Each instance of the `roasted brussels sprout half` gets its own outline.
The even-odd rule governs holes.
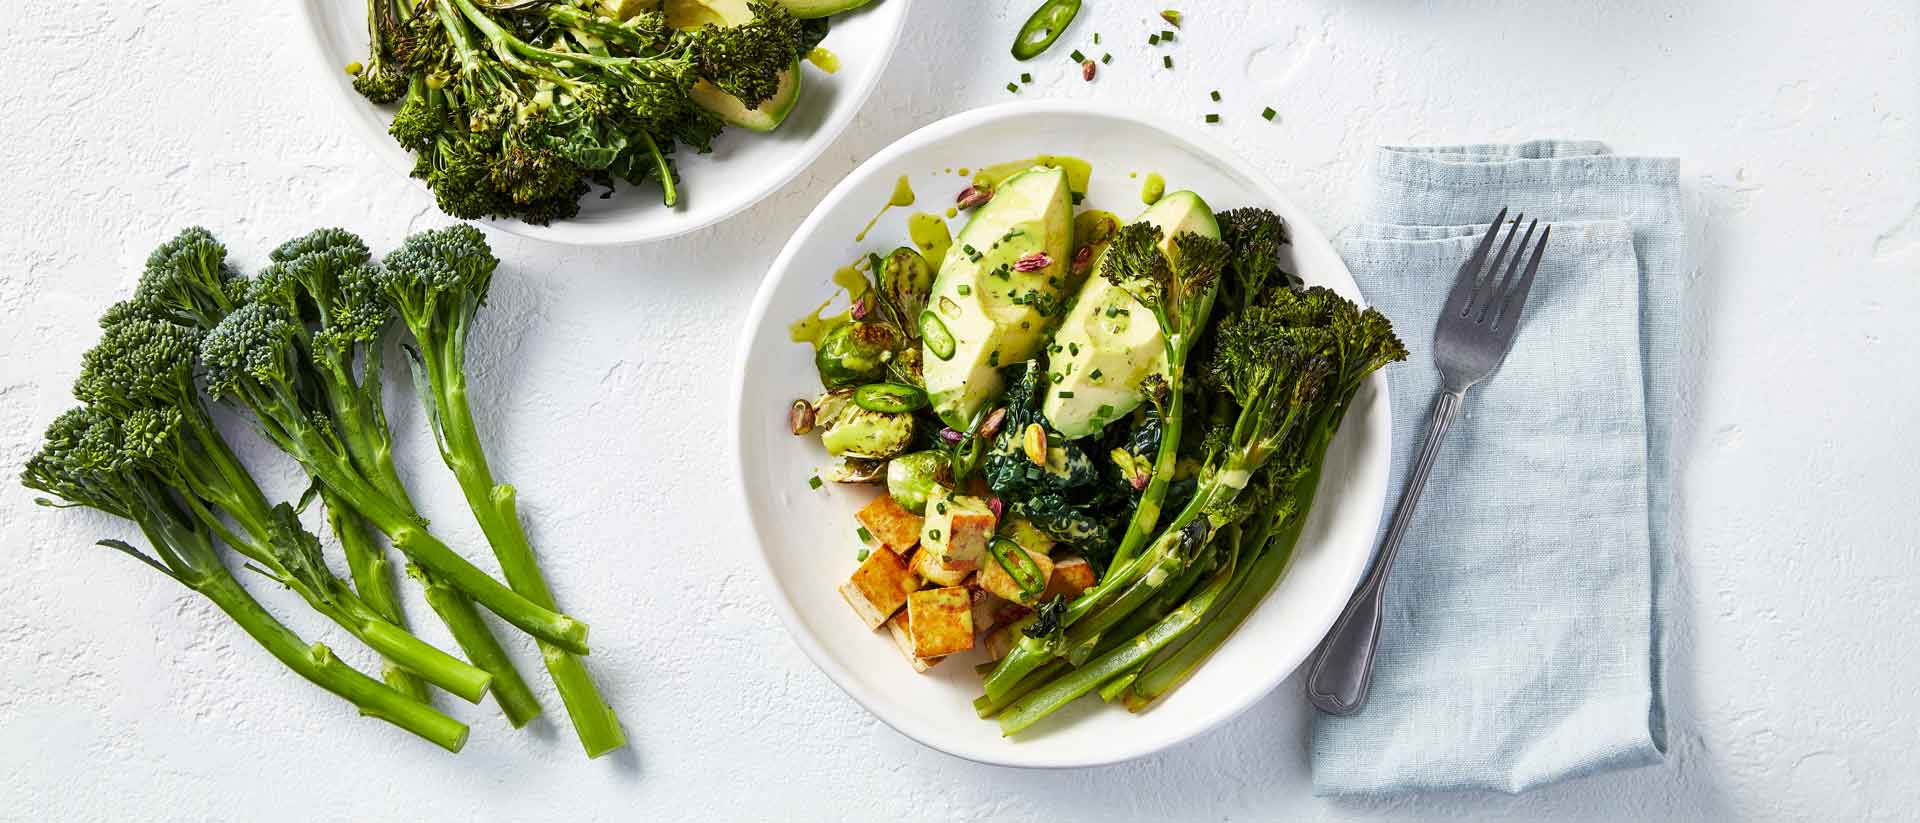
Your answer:
[[[935,485],[947,482],[951,479],[950,461],[946,453],[938,450],[927,450],[902,455],[891,460],[887,466],[886,479],[889,493],[900,506],[916,514],[924,514],[928,496]]]
[[[830,389],[846,387],[881,379],[894,355],[907,342],[891,324],[857,321],[833,329],[821,339],[815,353],[815,364],[823,384]]]
[[[927,306],[935,277],[935,270],[917,250],[903,246],[894,250],[880,263],[877,277],[879,288],[889,307],[890,319],[910,336],[916,335],[918,316]]]
[[[906,450],[913,438],[915,427],[913,415],[909,413],[890,413],[873,411],[848,403],[826,424],[821,441],[829,453],[839,457],[875,460],[891,458]]]

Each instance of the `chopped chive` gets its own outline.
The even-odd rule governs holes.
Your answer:
[[[808,484],[811,489],[819,489],[823,484],[823,480],[818,476],[816,475],[809,478]]]
[[[1277,114],[1276,110],[1270,107],[1265,107],[1261,115],[1266,120],[1271,121],[1275,118]]]
[[[935,541],[939,541],[941,538],[941,531],[938,529],[932,529],[927,534],[928,538]]]
[[[1218,114],[1210,113],[1205,116],[1205,122],[1212,124],[1220,122],[1220,117]]]
[[[1096,367],[1089,375],[1090,379],[1099,380],[1103,375],[1103,371]]]
[[[972,290],[970,285],[966,284],[958,284],[956,288],[957,293],[962,296],[969,296]]]
[[[937,512],[940,514],[947,514],[947,506],[943,501],[942,503],[937,504]]]
[[[1160,32],[1160,37],[1163,42],[1171,42],[1175,40],[1174,32],[1170,30],[1164,30]]]
[[[1104,64],[1110,64],[1112,59],[1111,53],[1103,53],[1100,61]]]
[[[1083,53],[1076,49],[1069,54],[1072,60],[1077,63],[1084,63],[1086,58]]]
[[[1111,404],[1102,404],[1097,411],[1097,416],[1104,418],[1109,418],[1113,416],[1116,410]]]
[[[870,555],[870,550],[862,548],[856,555],[856,560],[860,562],[867,560]]]
[[[1070,391],[1060,391],[1057,396],[1062,399],[1072,399],[1074,396],[1074,392]]]
[[[1100,43],[1100,35],[1097,31],[1092,36],[1092,41],[1095,45]]]
[[[1160,41],[1159,34],[1150,34],[1148,41],[1150,45],[1158,45]]]
[[[1071,192],[1071,203],[1074,205],[1078,205],[1082,203],[1085,195],[1079,192]]]
[[[1210,92],[1210,96],[1212,101],[1217,102],[1221,101],[1221,95],[1218,90],[1214,90]]]
[[[1168,69],[1173,69],[1173,62],[1170,55],[1163,56],[1163,66]]]
[[[856,531],[859,538],[863,543],[869,543],[873,541],[873,536],[865,526],[859,526]]]
[[[1009,82],[1006,87],[1010,93],[1018,93],[1018,87],[1014,82]]]
[[[1032,74],[1023,72],[1020,76],[1020,82],[1024,84],[1028,84],[1032,82]]]

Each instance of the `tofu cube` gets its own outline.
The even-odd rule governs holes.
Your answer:
[[[981,568],[988,543],[994,535],[997,519],[983,498],[954,494],[938,485],[928,497],[925,520],[920,536],[921,545],[937,554],[941,563],[951,570],[971,570]]]
[[[988,591],[1014,603],[1031,605],[1039,603],[1053,572],[1053,562],[1046,554],[1026,549],[1016,543],[1006,546],[1010,561],[1018,562],[1015,553],[1023,554],[1031,563],[1040,576],[1041,582],[1040,590],[1032,598],[1024,595],[1021,587],[998,561],[990,556],[983,562],[979,577],[979,584]]]
[[[911,638],[913,655],[929,659],[972,649],[975,640],[971,619],[971,598],[966,587],[956,586],[914,592],[907,598],[908,632]]]
[[[895,645],[907,659],[916,672],[925,673],[935,664],[939,662],[939,658],[930,659],[919,657],[914,654],[912,637],[909,626],[910,621],[909,612],[902,611],[887,621],[886,626]]]
[[[1064,556],[1055,563],[1046,591],[1042,597],[1043,602],[1051,599],[1062,594],[1070,600],[1094,585],[1096,581],[1094,572],[1090,564],[1083,558],[1076,556]]]
[[[890,494],[882,494],[856,513],[856,518],[878,541],[902,555],[918,541],[923,518],[906,510],[898,504]]]
[[[1051,555],[1056,543],[1052,538],[1026,518],[1013,515],[1001,522],[999,532],[1000,536],[1010,539],[1032,552]]]
[[[918,588],[917,580],[900,557],[884,546],[872,550],[846,583],[839,587],[840,592],[863,622],[871,629],[877,629],[906,603],[909,594]]]
[[[941,561],[939,556],[931,551],[919,550],[914,552],[910,565],[914,572],[927,582],[938,587],[956,586],[962,584],[972,572],[965,569],[949,569]]]

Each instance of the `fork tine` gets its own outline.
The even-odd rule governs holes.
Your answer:
[[[1550,224],[1542,230],[1540,238],[1531,255],[1524,273],[1518,284],[1507,294],[1501,314],[1503,324],[1495,329],[1505,337],[1511,338],[1519,323],[1520,316],[1528,297],[1550,236],[1551,228]]]
[[[1498,282],[1501,267],[1511,249],[1515,235],[1519,233],[1518,221],[1525,219],[1523,214],[1516,214],[1513,227],[1507,233],[1480,286],[1476,288],[1475,299],[1467,311],[1474,323],[1485,323],[1488,319],[1488,310],[1499,295]]]
[[[1471,304],[1484,262],[1501,225],[1503,225],[1508,209],[1503,208],[1495,218],[1473,254],[1460,268],[1453,286],[1444,305],[1448,311],[1457,307],[1461,315],[1465,315]]]
[[[1485,322],[1497,326],[1499,316],[1504,312],[1504,305],[1519,277],[1523,257],[1526,253],[1539,222],[1537,218],[1530,222],[1516,247],[1515,252],[1503,275],[1496,270],[1489,272],[1489,280],[1499,276],[1499,283],[1492,289]],[[1513,234],[1519,233],[1519,226],[1516,221]]]

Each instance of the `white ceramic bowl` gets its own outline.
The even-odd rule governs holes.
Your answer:
[[[880,80],[913,0],[877,0],[863,8],[833,18],[830,32],[823,45],[839,57],[839,71],[830,75],[803,64],[803,91],[796,108],[776,131],[763,134],[732,127],[715,141],[713,153],[701,155],[682,147],[674,154],[681,174],[680,202],[673,208],[662,205],[657,186],[620,186],[612,198],[600,199],[598,187],[583,198],[579,216],[540,227],[515,220],[482,221],[500,229],[529,238],[574,245],[617,245],[659,240],[699,229],[730,217],[782,187],[820,155],[848,125]],[[343,66],[367,58],[365,3],[305,0],[299,6],[318,79],[337,106],[342,124],[362,138],[366,146],[403,178],[412,170],[413,158],[386,133],[393,107],[372,105],[354,91]]]
[[[841,182],[800,226],[773,265],[749,314],[740,356],[734,423],[743,496],[775,602],[796,641],[832,680],[887,724],[924,744],[973,761],[1028,767],[1077,767],[1117,762],[1159,751],[1227,721],[1273,689],[1306,658],[1332,622],[1366,567],[1381,510],[1388,464],[1389,418],[1385,382],[1377,375],[1364,387],[1331,450],[1317,504],[1287,573],[1264,603],[1192,678],[1149,710],[1137,715],[1086,697],[1014,739],[1002,738],[995,723],[976,718],[969,702],[979,693],[975,651],[916,675],[883,632],[867,631],[834,589],[856,566],[855,510],[875,494],[873,487],[808,487],[807,478],[830,460],[815,437],[793,437],[785,419],[790,401],[820,392],[809,346],[789,342],[786,326],[832,294],[831,273],[867,250],[904,245],[906,208],[888,214],[862,244],[853,238],[906,174],[928,210],[944,209],[965,182],[943,168],[984,165],[1044,153],[1078,155],[1095,167],[1086,203],[1133,217],[1147,172],[1164,174],[1168,190],[1193,189],[1218,210],[1253,204],[1278,212],[1293,229],[1292,271],[1358,300],[1352,276],[1323,235],[1276,187],[1212,140],[1151,122],[1133,113],[1066,102],[1009,103],[959,114],[917,130],[874,156]]]

